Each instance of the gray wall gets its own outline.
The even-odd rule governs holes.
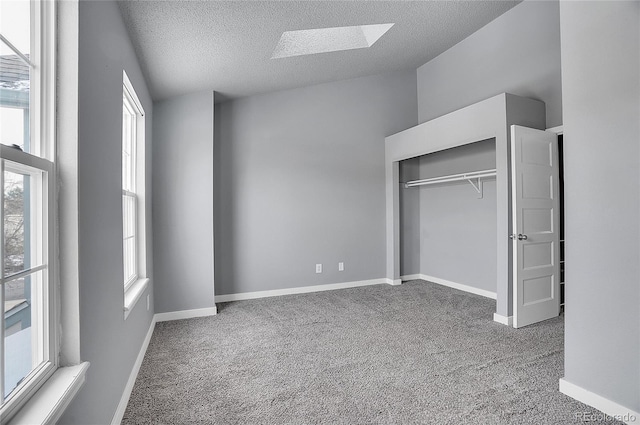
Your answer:
[[[214,167],[217,171],[215,204],[216,268],[216,295],[383,278],[385,274],[385,192],[384,137],[417,124],[416,73],[411,71],[342,81],[246,98],[216,105],[216,147]],[[315,263],[324,264],[323,274],[315,274]],[[339,261],[345,262],[345,271],[338,272]]]
[[[496,179],[484,179],[483,188],[483,196],[480,200],[476,191],[467,181],[455,182],[409,189],[404,190],[417,190],[420,194],[420,269],[422,274],[482,289],[493,292],[497,292],[497,250]],[[420,179],[496,168],[495,140],[491,139],[420,157]]]
[[[535,1],[525,0],[472,35],[418,69],[418,103],[419,123],[424,122],[501,93],[506,92],[546,102],[547,128],[562,124],[560,58],[559,6],[557,1]]]
[[[407,160],[401,161],[399,165],[400,177],[400,189],[399,193],[400,215],[400,276],[412,275],[421,273],[420,262],[420,228],[421,224],[420,203],[420,191],[415,189],[409,189],[405,190],[403,184],[412,180],[416,180],[420,178],[420,158],[416,157]]]
[[[565,380],[640,413],[640,226],[640,172],[640,2],[562,2],[561,7],[565,173],[566,272]]]
[[[155,306],[158,313],[210,307],[214,307],[213,266],[213,133],[214,126],[213,91],[207,91],[159,102],[154,105],[154,136],[153,166],[154,196],[153,200],[155,284],[156,297]]]
[[[80,335],[81,359],[91,363],[86,382],[59,422],[69,424],[101,424],[110,423],[123,393],[124,388],[152,319],[153,309],[146,311],[146,292],[125,321],[123,317],[123,302],[121,169],[122,107],[122,70],[126,70],[146,113],[147,199],[150,203],[151,183],[151,132],[152,103],[116,3],[102,2],[79,2],[78,173]],[[152,261],[150,248],[147,253],[148,274],[151,279]],[[151,216],[147,208],[147,235],[151,235]],[[153,297],[152,283],[147,291]]]

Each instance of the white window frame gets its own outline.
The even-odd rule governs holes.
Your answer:
[[[38,253],[43,256],[41,265],[24,272],[28,274],[40,269],[45,284],[41,288],[40,298],[42,308],[37,311],[43,325],[36,336],[32,336],[32,351],[37,345],[44,354],[44,362],[37,366],[16,388],[0,408],[0,417],[3,423],[16,414],[55,372],[59,365],[58,354],[59,350],[58,327],[58,292],[56,263],[57,253],[57,242],[55,231],[57,204],[55,193],[56,182],[55,151],[55,91],[56,3],[51,1],[31,1],[31,41],[29,62],[34,65],[30,67],[30,154],[8,146],[0,145],[0,186],[4,188],[4,171],[18,171],[29,168],[43,171],[41,189],[31,194],[31,200],[43,207],[36,209],[36,220],[41,226],[42,237],[37,246]],[[4,313],[0,319],[0,363],[4,369]],[[0,257],[4,259],[4,234],[0,246]],[[0,280],[4,285],[5,279],[3,266]],[[3,386],[4,382],[0,382],[0,392],[4,392]]]
[[[134,127],[132,136],[131,169],[132,185],[125,189],[124,172],[120,174],[123,176],[122,200],[123,204],[123,272],[124,295],[124,319],[126,319],[140,297],[147,287],[149,280],[146,276],[146,235],[145,181],[145,112],[133,86],[125,70],[123,70],[123,108],[129,109],[135,117]],[[127,226],[126,213],[124,209],[124,204],[126,198],[134,200],[134,218],[133,223],[129,223],[129,229],[133,227],[135,242],[134,257],[126,258],[124,244],[124,231]],[[124,275],[127,265],[132,266],[136,273],[127,279]],[[123,138],[122,142],[124,148],[124,119],[123,122]],[[123,172],[125,166],[123,161]]]

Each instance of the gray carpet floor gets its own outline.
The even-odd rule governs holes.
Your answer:
[[[600,415],[597,411],[558,392],[558,381],[563,375],[563,318],[558,318],[517,330],[491,321],[495,301],[422,281],[411,281],[399,286],[383,285],[219,304],[218,316],[157,323],[123,419],[124,424],[576,424],[585,423],[575,415],[585,412]]]

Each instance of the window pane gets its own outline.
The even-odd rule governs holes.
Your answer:
[[[126,238],[134,236],[135,232],[136,208],[136,197],[131,195],[123,195],[123,237]]]
[[[4,252],[4,270],[5,276],[10,275],[23,270],[29,267],[29,260],[28,243],[25,244],[25,223],[29,221],[24,217],[29,208],[28,202],[29,198],[25,193],[25,183],[27,187],[29,177],[5,171],[4,192],[4,235],[5,239]]]
[[[42,257],[43,253],[42,236],[43,227],[42,218],[39,223],[35,208],[43,208],[35,195],[39,191],[37,186],[42,180],[42,172],[23,166],[19,166],[9,161],[5,161],[4,184],[4,209],[3,213],[4,223],[4,277],[10,276],[18,272],[43,264]],[[18,172],[18,167],[23,168],[22,172]]]
[[[0,3],[0,33],[15,47],[22,53],[26,55],[30,53],[30,36],[31,28],[30,11],[31,5],[29,0],[2,0]],[[13,54],[13,52],[5,45],[0,48],[0,55]]]
[[[135,192],[134,177],[133,151],[135,144],[135,113],[132,112],[128,101],[125,96],[123,100],[123,124],[122,147],[122,166],[123,174],[122,179],[123,185],[123,189],[131,192]]]
[[[29,135],[29,110],[30,70],[27,64],[15,54],[0,55],[0,143],[7,145],[17,144],[25,152],[30,152]]]
[[[3,287],[3,313],[5,318],[4,341],[4,400],[36,368],[46,360],[44,345],[45,325],[42,312],[45,296],[44,292],[46,287],[43,283],[43,272],[39,271],[31,275],[5,283]]]
[[[136,231],[136,207],[137,199],[135,196],[127,195],[123,195],[123,257],[124,285],[132,282],[137,276],[137,267],[136,263],[137,249],[137,240],[135,235]]]
[[[125,284],[129,284],[134,280],[136,276],[135,263],[135,258],[136,242],[135,238],[125,239],[123,244],[124,262],[124,280]]]

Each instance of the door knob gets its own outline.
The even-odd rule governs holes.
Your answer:
[[[526,240],[528,239],[527,235],[519,234],[518,235],[518,240]]]

